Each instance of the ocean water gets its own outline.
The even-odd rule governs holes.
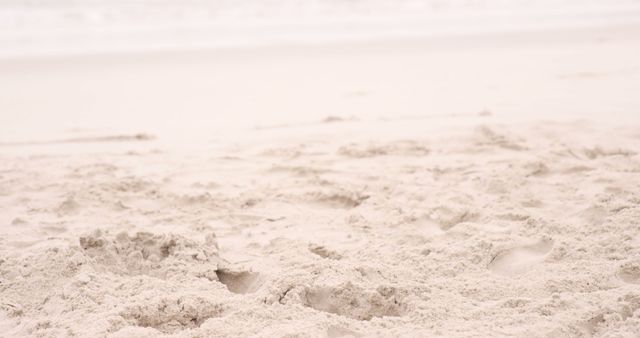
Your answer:
[[[93,53],[106,51],[185,48],[204,48],[291,43],[318,43],[340,40],[352,40],[456,34],[481,34],[486,32],[545,29],[560,26],[598,25],[614,22],[621,23],[640,20],[640,0],[143,0],[0,0],[0,57],[13,57],[23,55],[78,53]]]

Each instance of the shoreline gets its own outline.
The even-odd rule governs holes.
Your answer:
[[[379,52],[390,47],[406,51],[427,48],[444,48],[449,49],[486,47],[487,43],[492,47],[526,44],[552,44],[572,42],[590,42],[599,34],[608,35],[612,34],[625,39],[637,39],[640,34],[640,18],[638,21],[607,23],[592,25],[516,30],[493,31],[477,33],[470,32],[454,34],[407,36],[380,36],[374,37],[310,42],[292,41],[221,46],[179,46],[156,49],[107,50],[92,52],[78,52],[51,54],[44,53],[7,56],[0,56],[0,64],[25,62],[74,60],[108,58],[124,58],[139,59],[149,57],[157,58],[222,56],[227,54],[246,57],[257,53],[269,55],[291,52],[302,54],[310,52],[344,51],[355,52]]]
[[[8,60],[0,60],[0,100],[6,112],[1,119],[2,142],[22,142],[70,138],[66,130],[102,128],[104,133],[115,134],[147,133],[174,136],[182,130],[192,129],[194,134],[287,123],[310,123],[331,116],[344,118],[355,117],[366,120],[396,116],[423,116],[461,114],[473,114],[487,110],[505,120],[531,119],[580,118],[626,123],[635,121],[640,99],[632,94],[640,80],[640,63],[632,57],[640,52],[640,24],[613,27],[472,37],[382,41],[310,46],[275,46],[262,48],[75,56]],[[176,120],[176,111],[184,117]],[[612,92],[604,88],[618,88]]]

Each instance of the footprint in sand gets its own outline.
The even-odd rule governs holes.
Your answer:
[[[618,273],[619,278],[624,282],[630,284],[640,284],[640,260],[628,262],[622,265],[619,270]]]
[[[288,285],[286,290],[280,289],[277,296],[272,299],[281,304],[298,304],[315,310],[358,320],[367,321],[374,318],[389,317],[396,317],[404,315],[407,309],[404,300],[408,293],[408,291],[389,286],[380,286],[375,289],[365,289],[348,281],[338,285],[328,286]],[[329,337],[340,337],[352,335],[357,335],[357,333],[337,328],[329,333]]]
[[[535,265],[542,262],[553,247],[553,241],[550,239],[542,239],[536,243],[528,245],[520,246],[515,247],[502,252],[495,256],[489,264],[488,268],[494,273],[505,276],[514,276],[525,272]]]
[[[312,308],[316,310],[339,315],[358,320],[370,320],[375,317],[380,317],[399,316],[403,315],[405,308],[401,301],[404,296],[404,292],[391,287],[386,287],[382,286],[372,291],[365,290],[349,282],[343,284],[333,287],[305,288],[303,293],[300,298],[304,300],[303,305]]]
[[[261,276],[257,273],[246,271],[236,271],[223,268],[217,270],[216,273],[219,281],[226,286],[229,291],[238,294],[245,294],[255,292],[261,285]]]
[[[142,327],[153,328],[166,334],[177,333],[183,330],[188,330],[197,328],[206,321],[211,318],[221,317],[226,310],[226,306],[221,302],[210,295],[181,294],[177,296],[172,294],[167,295],[159,293],[153,294],[144,294],[133,298],[119,314],[128,324]]]

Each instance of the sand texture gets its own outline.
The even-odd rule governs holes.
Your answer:
[[[4,58],[0,49],[0,338],[8,337],[519,337],[579,337],[640,338],[640,23],[630,23],[637,13],[629,9],[617,24],[559,28],[395,39],[389,37],[350,43],[330,42],[213,49],[98,53]],[[68,37],[80,45],[84,34],[100,45],[97,30]],[[117,30],[135,42],[142,38],[125,29]],[[508,1],[454,1],[461,4],[504,3]],[[75,13],[63,20],[78,21]]]
[[[633,126],[611,128],[585,121],[501,124],[486,113],[481,116],[440,118],[456,123],[433,132],[427,127],[434,119],[395,120],[347,120],[334,117],[309,125],[253,129],[232,142],[215,142],[197,151],[174,150],[161,144],[162,135],[67,137],[65,142],[2,146],[4,150],[20,148],[22,153],[0,152],[0,198],[2,230],[0,238],[0,336],[72,336],[155,337],[161,334],[178,337],[384,337],[399,336],[638,337],[640,325],[640,133]]]

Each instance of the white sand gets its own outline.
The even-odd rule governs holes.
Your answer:
[[[639,337],[640,325],[640,25],[465,38],[164,54],[105,55],[0,61],[0,211],[0,336],[157,336],[161,333],[184,337],[333,337],[398,336]]]

